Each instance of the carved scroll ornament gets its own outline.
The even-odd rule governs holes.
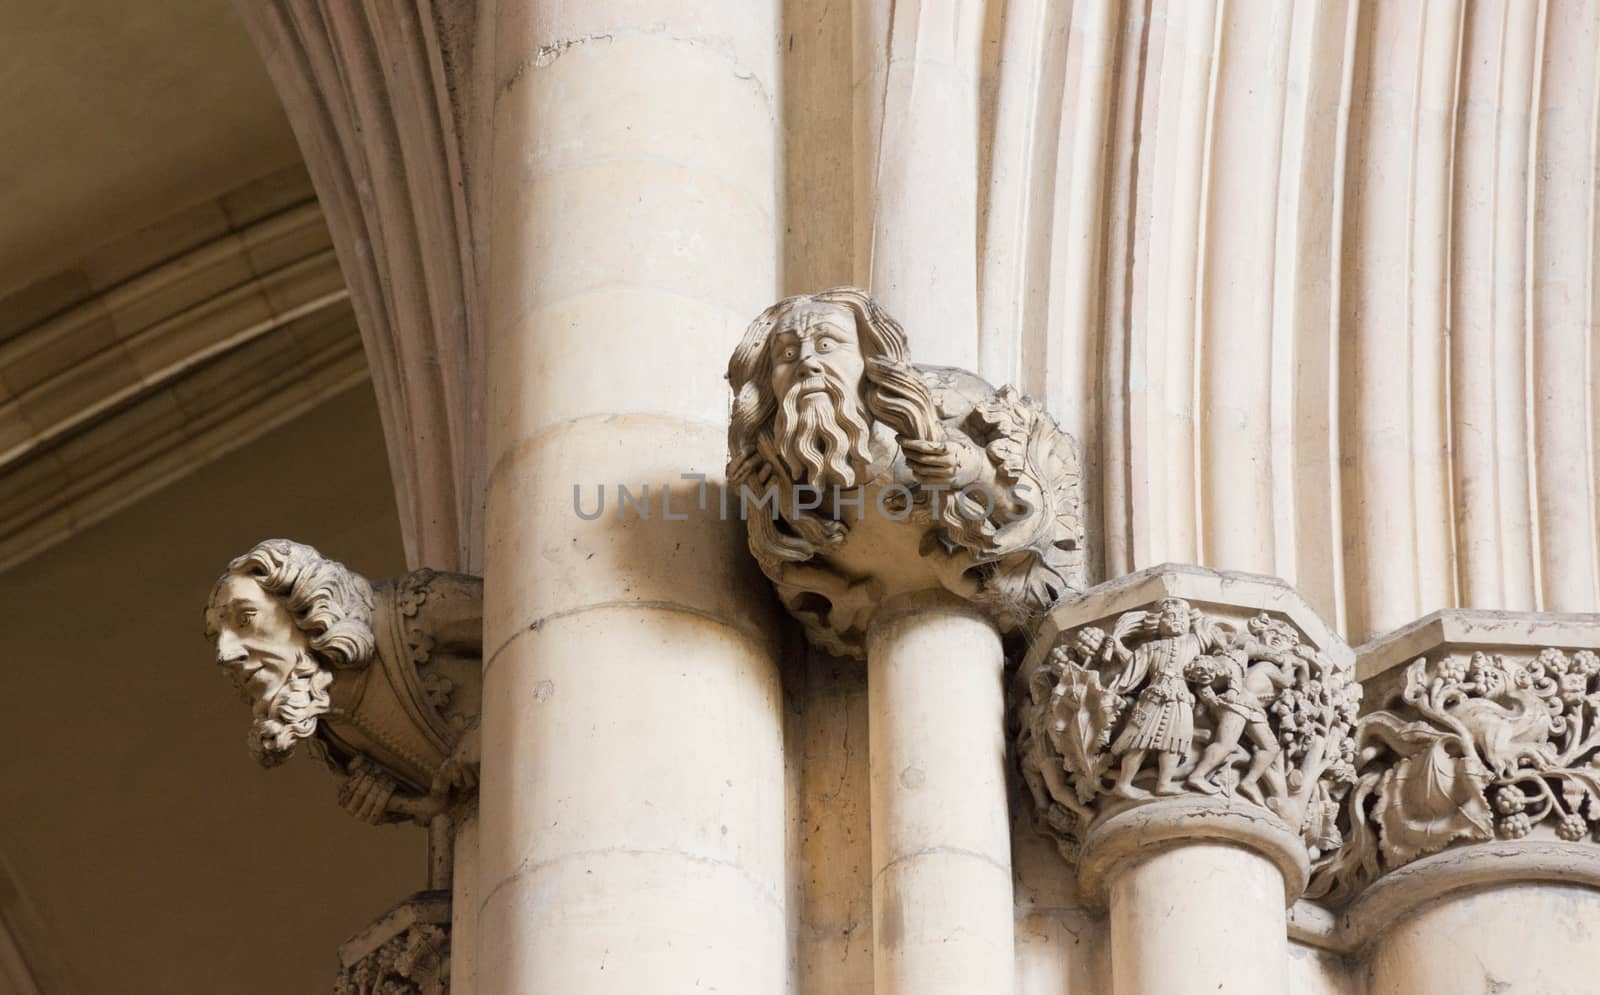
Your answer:
[[[1023,775],[1045,824],[1071,862],[1095,822],[1153,796],[1195,795],[1235,798],[1268,811],[1301,836],[1314,863],[1341,845],[1336,819],[1338,803],[1353,779],[1353,729],[1361,693],[1350,672],[1304,641],[1291,623],[1264,612],[1240,624],[1202,614],[1183,598],[1169,597],[1145,608],[1120,614],[1108,630],[1092,624],[1066,632],[1032,676],[1021,709],[1020,755]]]
[[[815,644],[839,655],[863,656],[866,632],[881,601],[896,593],[943,588],[983,607],[1003,630],[1017,627],[1084,583],[1076,445],[1036,403],[1006,386],[998,390],[966,370],[912,365],[904,331],[864,291],[849,287],[780,300],[752,323],[730,362],[729,377],[734,393],[728,478],[748,522],[749,549]]]
[[[264,541],[233,561],[214,587],[206,612],[206,633],[215,642],[217,662],[252,709],[250,752],[266,767],[284,762],[302,742],[343,779],[339,802],[354,815],[368,822],[429,821],[457,796],[475,789],[477,773],[477,726],[481,696],[481,579],[423,570],[376,584],[303,544],[277,539]]]
[[[1408,666],[1398,698],[1361,719],[1355,734],[1358,756],[1357,780],[1343,816],[1349,838],[1336,857],[1314,874],[1308,896],[1336,903],[1347,900],[1384,873],[1457,844],[1540,837],[1572,842],[1593,839],[1600,822],[1600,658],[1594,651],[1547,648],[1525,657],[1478,652],[1418,658]]]

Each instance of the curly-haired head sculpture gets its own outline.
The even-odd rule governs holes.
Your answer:
[[[361,666],[370,659],[377,645],[372,626],[373,594],[368,581],[308,546],[279,538],[263,542],[231,562],[214,587],[205,612],[207,636],[216,642],[216,659],[251,706],[254,718],[249,741],[252,754],[266,767],[285,761],[299,741],[315,734],[319,717],[329,712],[332,669]]]

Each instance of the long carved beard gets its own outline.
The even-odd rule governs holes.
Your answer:
[[[331,710],[330,688],[334,677],[308,655],[301,653],[288,677],[271,699],[258,704],[249,739],[251,753],[263,767],[277,766],[290,757],[298,741],[314,735],[319,717]]]
[[[831,487],[846,490],[854,489],[870,460],[870,428],[857,397],[830,373],[825,372],[818,377],[795,384],[780,402],[774,423],[774,438],[778,454],[785,464],[791,479],[826,490]],[[800,397],[803,391],[814,386],[819,378],[826,393]]]

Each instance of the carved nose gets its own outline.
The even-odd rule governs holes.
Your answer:
[[[807,352],[802,355],[800,366],[802,370],[808,374],[821,374],[824,369],[819,356],[814,352]]]
[[[216,661],[219,666],[230,669],[246,660],[248,655],[243,647],[238,641],[222,635],[217,641]]]

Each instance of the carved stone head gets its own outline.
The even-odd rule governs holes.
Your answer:
[[[937,420],[925,388],[911,376],[904,331],[865,292],[855,288],[836,288],[813,294],[789,297],[768,308],[751,324],[730,363],[729,376],[735,395],[729,450],[735,458],[759,450],[794,482],[819,487],[848,489],[857,486],[871,457],[869,445],[874,421],[884,422],[898,433],[924,439]]]
[[[1248,632],[1264,646],[1273,650],[1289,650],[1299,644],[1299,637],[1291,626],[1263,612],[1250,619],[1248,623]]]
[[[1187,634],[1192,627],[1193,609],[1188,602],[1180,598],[1166,598],[1157,605],[1156,620],[1159,634],[1164,637],[1172,637]]]
[[[753,320],[730,361],[728,375],[734,393],[729,438],[728,487],[739,498],[751,552],[814,643],[829,652],[860,657],[878,605],[901,594],[943,590],[982,607],[1004,631],[1016,628],[1083,583],[1077,446],[1035,402],[1009,388],[997,389],[967,370],[912,364],[905,332],[863,289],[843,287],[782,299]]]
[[[252,708],[253,720],[249,742],[252,754],[266,767],[281,763],[291,755],[298,742],[315,734],[319,718],[329,711],[333,669],[360,666],[372,656],[376,642],[372,626],[373,596],[368,581],[308,546],[285,539],[264,541],[231,562],[214,587],[205,612],[206,635],[215,642],[217,662]]]

